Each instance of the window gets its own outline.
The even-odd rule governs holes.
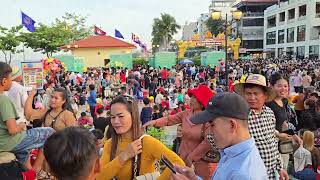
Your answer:
[[[243,40],[242,43],[242,47],[248,49],[263,49],[263,40]]]
[[[309,46],[309,58],[318,58],[319,56],[319,45],[315,45],[313,46]]]
[[[297,58],[302,59],[305,57],[305,47],[304,46],[300,46],[298,47],[297,48]]]
[[[295,29],[293,26],[292,28],[288,28],[287,31],[287,43],[295,42],[294,41],[294,33]]]
[[[283,12],[279,14],[279,22],[284,22],[285,20],[285,12]]]
[[[266,43],[267,45],[276,44],[276,31],[271,32],[267,33],[267,42]]]
[[[291,56],[294,54],[294,47],[287,47],[286,51],[286,55],[290,57]]]
[[[283,56],[284,48],[278,48],[278,57],[282,57]]]
[[[267,26],[268,28],[273,27],[277,26],[276,25],[276,16],[274,15],[275,16],[268,17],[267,20]]]
[[[304,25],[302,26],[298,26],[297,29],[297,41],[305,41],[305,36],[306,26]]]
[[[294,19],[295,17],[295,9],[293,8],[294,9],[290,9],[288,12],[288,20]]]
[[[285,37],[285,30],[279,30],[278,33],[278,44],[280,44],[284,43]]]
[[[320,2],[317,2],[316,5],[316,17],[319,18],[320,18]]]
[[[301,5],[303,6],[299,6],[299,17],[304,16],[306,16],[306,5]]]
[[[264,19],[262,18],[255,18],[253,19],[243,19],[243,27],[254,26],[264,26]]]

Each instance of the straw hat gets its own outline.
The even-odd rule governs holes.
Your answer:
[[[271,89],[271,88],[267,86],[266,79],[263,75],[257,74],[252,74],[248,76],[248,77],[244,83],[239,83],[234,86],[234,91],[238,94],[242,96],[244,96],[244,84],[252,84],[260,86],[266,89],[267,98],[266,102],[269,102],[275,99],[276,95],[276,92]]]

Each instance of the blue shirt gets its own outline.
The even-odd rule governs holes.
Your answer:
[[[88,102],[89,106],[96,106],[96,93],[93,89],[93,91],[90,91],[90,96],[88,98]]]
[[[237,144],[230,147],[224,149],[220,151],[221,157],[220,162],[219,160],[218,166],[214,174],[212,179],[215,180],[267,180],[268,178],[267,171],[263,161],[260,156],[259,152],[256,146],[253,138],[248,139]]]

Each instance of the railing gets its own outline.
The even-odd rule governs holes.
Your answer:
[[[244,15],[242,16],[247,17],[257,17],[264,16],[264,13],[262,12],[247,12],[242,14]]]

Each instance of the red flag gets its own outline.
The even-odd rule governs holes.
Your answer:
[[[104,36],[106,35],[106,32],[96,26],[94,26],[94,31],[95,35]]]

